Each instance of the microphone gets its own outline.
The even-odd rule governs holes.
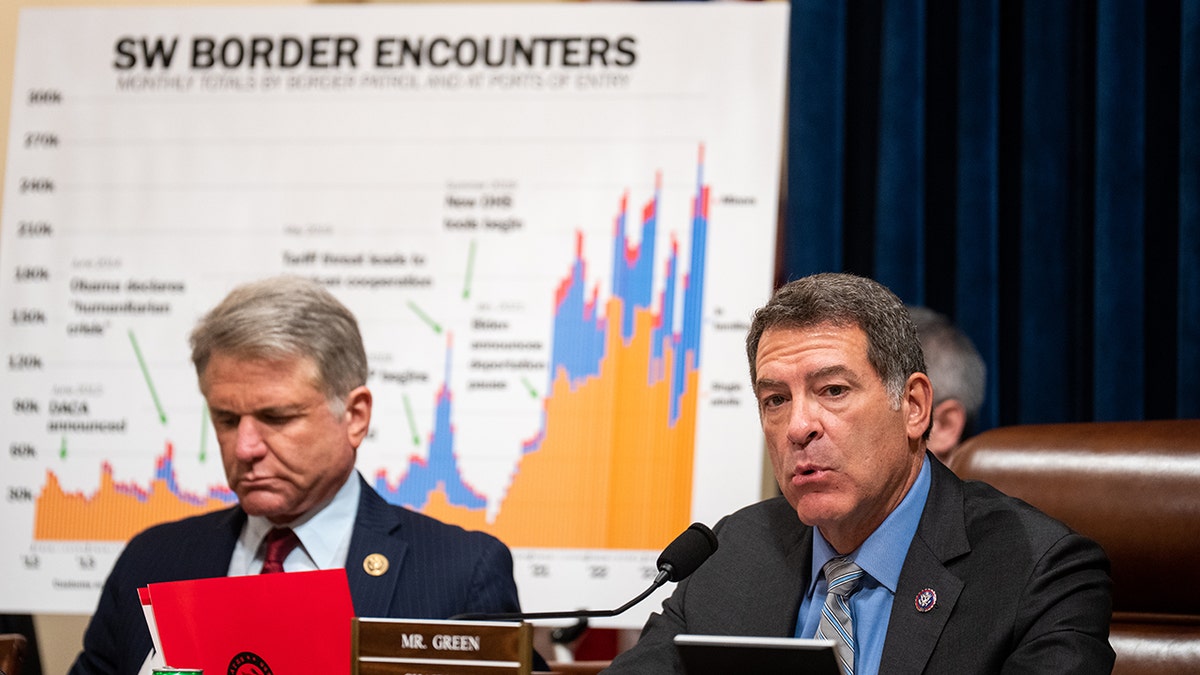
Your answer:
[[[654,583],[655,589],[666,581],[679,582],[689,576],[718,549],[718,541],[715,534],[703,523],[696,522],[692,524],[666,547],[655,562],[660,571]]]
[[[716,551],[718,544],[716,536],[705,524],[697,522],[692,524],[672,541],[662,552],[655,563],[659,571],[651,585],[639,595],[620,607],[609,610],[586,610],[515,613],[471,613],[452,616],[449,620],[520,620],[609,617],[619,615],[643,600],[667,581],[678,582],[689,576]]]

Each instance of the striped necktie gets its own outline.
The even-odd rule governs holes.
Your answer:
[[[835,654],[844,675],[854,675],[855,641],[848,601],[849,595],[856,590],[864,573],[862,569],[852,561],[842,558],[835,558],[828,561],[822,568],[829,587],[816,635],[817,638],[834,640],[835,646]]]

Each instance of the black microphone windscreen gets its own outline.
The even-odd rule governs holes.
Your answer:
[[[658,557],[657,564],[658,569],[666,571],[671,582],[679,582],[691,574],[716,551],[718,544],[716,535],[703,523],[696,522],[692,524],[669,544]]]

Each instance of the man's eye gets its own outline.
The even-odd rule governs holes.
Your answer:
[[[781,405],[785,400],[783,396],[776,394],[762,398],[761,404],[763,408],[772,408]]]
[[[219,428],[229,428],[236,427],[240,419],[235,416],[223,415],[218,415],[213,417],[214,425]]]
[[[825,394],[829,396],[836,397],[840,396],[848,392],[849,388],[843,385],[831,385],[825,388]]]

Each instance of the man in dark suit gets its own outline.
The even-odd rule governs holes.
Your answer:
[[[346,568],[355,612],[357,616],[444,619],[459,613],[520,611],[510,552],[502,543],[487,534],[466,531],[385,502],[354,469],[356,450],[367,434],[373,398],[366,386],[367,360],[356,321],[351,312],[317,284],[294,277],[280,277],[240,286],[202,319],[192,334],[192,356],[217,436],[228,482],[240,502],[233,508],[150,528],[130,541],[110,573],[71,674],[133,675],[147,671],[151,642],[136,589],[157,582],[259,573],[270,567],[267,539],[291,540],[278,556],[282,571]]]
[[[933,398],[916,333],[901,300],[877,282],[846,274],[819,274],[784,285],[755,315],[747,340],[747,352],[764,434],[782,496],[739,510],[715,527],[721,544],[712,558],[682,584],[647,623],[637,645],[614,661],[608,673],[683,673],[672,640],[680,633],[832,638],[843,674],[968,673],[1110,673],[1115,657],[1107,641],[1111,602],[1107,558],[1097,545],[1029,506],[978,482],[962,482],[925,449]]]

